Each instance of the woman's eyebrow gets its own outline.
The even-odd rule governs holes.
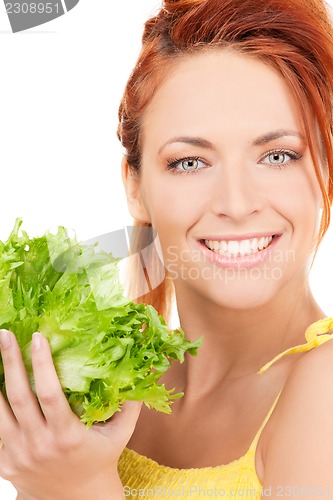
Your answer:
[[[278,139],[282,137],[298,137],[305,142],[306,142],[304,135],[299,132],[291,130],[279,129],[278,130],[270,132],[261,136],[257,138],[253,141],[253,145],[258,146],[264,145],[276,139]]]
[[[200,137],[192,136],[180,136],[178,137],[174,137],[165,142],[158,151],[158,154],[160,154],[166,146],[171,144],[178,143],[190,144],[191,145],[208,149],[216,149],[213,144],[209,141]],[[278,138],[291,136],[294,137],[298,137],[304,141],[306,141],[304,135],[299,132],[291,130],[280,129],[270,132],[258,137],[253,141],[253,145],[260,146],[268,143]]]
[[[168,145],[175,143],[183,143],[192,145],[208,149],[215,149],[215,148],[211,142],[202,138],[198,137],[185,136],[181,136],[179,137],[175,137],[170,139],[165,143],[164,143],[158,151],[158,154],[160,154],[164,148]]]

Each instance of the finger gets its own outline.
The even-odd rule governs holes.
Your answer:
[[[12,411],[1,392],[0,393],[0,449],[1,451],[2,443],[6,446],[6,443],[13,443],[16,435],[17,437],[18,427],[18,423]]]
[[[44,421],[43,417],[39,408],[36,398],[31,389],[23,361],[20,349],[14,334],[6,330],[0,330],[0,336],[1,352],[5,376],[6,394],[13,413],[22,428],[26,432],[35,432],[39,430]],[[8,418],[8,410],[6,414]]]
[[[105,424],[101,426],[97,425],[102,433],[108,434],[112,433],[113,436],[117,442],[122,445],[122,448],[125,447],[133,433],[142,407],[142,402],[136,401],[132,401],[128,400],[121,406],[121,411],[114,414],[110,420]]]
[[[72,411],[68,402],[64,394],[54,366],[49,344],[44,336],[37,332],[32,335],[32,360],[36,391],[39,402],[48,425],[54,429],[60,431],[75,420],[78,420]]]

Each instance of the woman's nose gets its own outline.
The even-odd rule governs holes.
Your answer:
[[[211,208],[214,213],[218,215],[223,215],[235,220],[241,220],[245,218],[249,215],[262,209],[265,197],[257,182],[255,182],[254,173],[245,168],[240,167],[239,165],[223,165],[214,182],[213,191],[213,196],[211,199]]]

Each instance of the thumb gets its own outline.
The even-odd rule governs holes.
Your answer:
[[[124,448],[127,444],[134,431],[141,409],[142,405],[142,401],[136,401],[128,400],[123,403],[119,412],[116,412],[106,424],[104,424],[103,429],[110,437],[111,433],[115,443]]]

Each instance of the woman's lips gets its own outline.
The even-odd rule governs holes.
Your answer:
[[[275,234],[267,235],[256,238],[249,238],[243,239],[239,238],[232,240],[198,240],[198,244],[205,257],[217,265],[228,268],[240,268],[238,267],[248,268],[255,267],[265,262],[269,257],[280,239],[281,234]],[[250,251],[254,253],[249,254]]]

